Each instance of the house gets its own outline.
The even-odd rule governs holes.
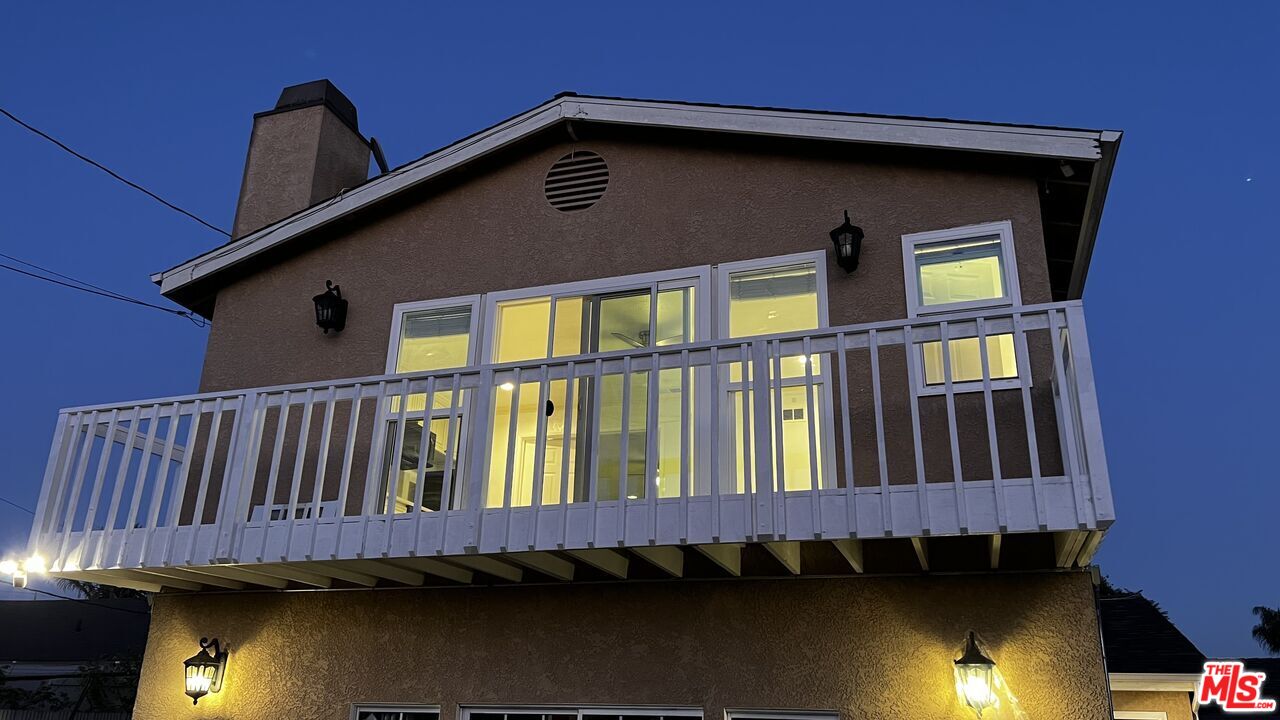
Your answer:
[[[1120,720],[1185,720],[1196,717],[1197,703],[1196,694],[1206,658],[1154,603],[1139,593],[1125,592],[1099,598],[1099,611],[1106,661],[1116,718]],[[1199,717],[1205,718],[1205,709],[1200,709]]]
[[[105,713],[119,713],[118,718],[127,718],[133,702],[149,624],[149,607],[144,599],[101,599],[90,602],[70,600],[28,601],[0,601],[0,712],[22,710],[47,711],[76,709],[81,717],[109,720]]]
[[[32,570],[157,593],[134,717],[144,720],[190,717],[475,720],[585,717],[770,719],[1111,717],[1090,560],[1115,518],[1081,297],[1121,134],[1112,131],[563,95],[405,165],[367,176],[377,145],[365,140],[355,106],[327,80],[286,88],[275,108],[255,115],[232,241],[153,276],[163,295],[213,321],[197,394],[64,409],[58,417],[31,537]]]

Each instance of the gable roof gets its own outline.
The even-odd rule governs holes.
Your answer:
[[[151,276],[167,296],[407,189],[497,151],[559,123],[589,123],[731,133],[760,136],[963,151],[1089,162],[1095,166],[1076,256],[1084,260],[1072,282],[1072,288],[1081,287],[1121,132],[929,118],[617,98],[563,93],[542,104],[367,181],[328,200]]]
[[[1200,674],[1206,657],[1168,618],[1153,602],[1139,593],[1100,599],[1100,619],[1108,673],[1181,674]]]

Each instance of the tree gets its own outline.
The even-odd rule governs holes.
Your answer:
[[[1280,655],[1280,608],[1269,608],[1262,606],[1253,607],[1253,612],[1259,619],[1259,623],[1252,628],[1252,635],[1263,648],[1273,655]]]
[[[148,599],[147,594],[133,589],[116,587],[63,578],[58,578],[56,582],[59,588],[65,591],[75,592],[87,599],[114,599],[125,598]]]

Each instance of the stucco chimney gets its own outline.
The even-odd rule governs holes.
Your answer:
[[[233,228],[233,237],[238,238],[336,195],[345,188],[353,188],[368,179],[370,148],[359,131],[356,107],[329,80],[318,80],[285,88],[273,109],[255,114],[253,126]]]

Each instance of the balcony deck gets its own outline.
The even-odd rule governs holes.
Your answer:
[[[46,559],[51,574],[147,590],[478,582],[637,576],[637,565],[678,576],[700,563],[726,574],[743,573],[743,556],[772,557],[781,573],[831,572],[814,546],[860,573],[883,544],[909,542],[918,569],[929,569],[930,545],[968,536],[984,536],[994,566],[1003,539],[1036,534],[1049,538],[1053,565],[1085,564],[1114,518],[1083,313],[1076,301],[610,353],[204,394],[63,410],[59,416],[31,538],[31,552]],[[951,347],[971,337],[981,350],[981,381],[951,382]],[[986,338],[1011,335],[1018,367],[1017,378],[991,378]],[[605,428],[598,389],[611,378],[621,382],[620,428]],[[939,343],[944,381],[925,386],[918,344]],[[540,407],[517,456],[518,412],[522,392]],[[670,438],[675,437],[679,482],[650,488],[647,480],[671,468]],[[659,402],[679,403],[671,435],[659,433]],[[803,406],[784,415],[783,387],[803,387]],[[785,455],[797,441],[806,447],[807,473]],[[448,432],[445,451],[435,453],[437,438],[424,409]],[[679,379],[664,391],[659,382],[633,383],[656,372]],[[405,453],[406,436],[416,432],[426,452]],[[561,402],[558,429],[550,419],[553,393]],[[803,371],[784,372],[783,361],[802,359]]]

